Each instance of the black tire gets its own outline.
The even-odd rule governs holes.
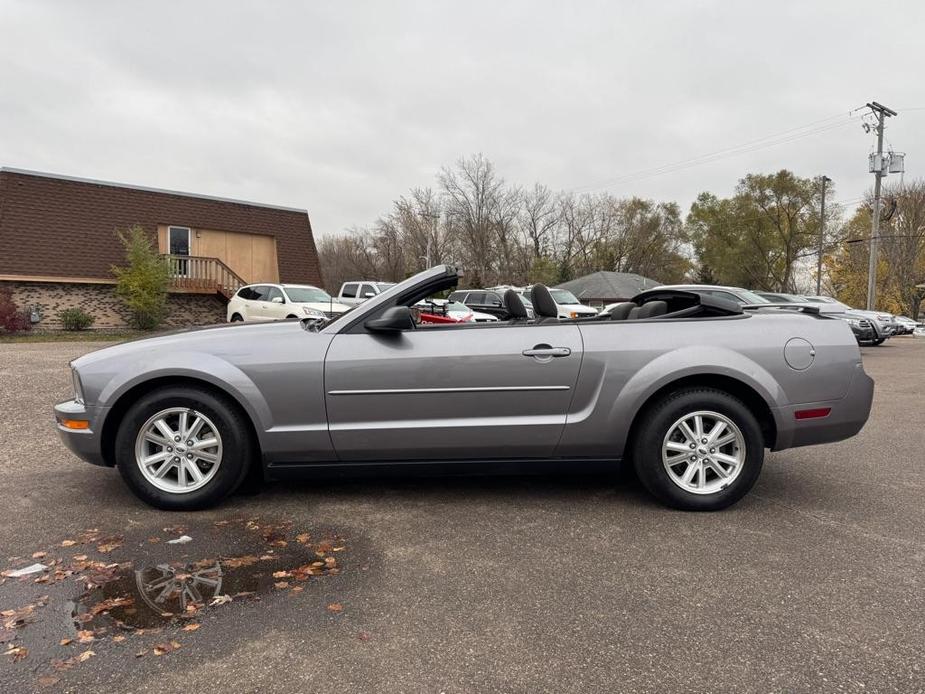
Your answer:
[[[288,320],[293,319],[297,319],[298,317],[298,316],[291,314],[290,314],[286,316],[287,321]]]
[[[676,391],[659,400],[640,415],[642,423],[631,445],[632,460],[638,477],[647,490],[663,503],[677,509],[695,511],[712,511],[726,508],[741,499],[752,487],[760,474],[764,457],[764,441],[761,429],[754,415],[742,401],[724,391],[708,388],[689,388]],[[725,416],[738,428],[744,439],[746,454],[741,471],[729,485],[713,493],[700,494],[687,491],[671,480],[662,460],[662,445],[674,423],[686,415],[699,411],[711,411]]]
[[[115,442],[115,461],[121,475],[135,495],[147,503],[160,509],[187,511],[203,509],[217,504],[235,491],[246,477],[255,458],[255,447],[252,438],[250,423],[239,407],[225,396],[194,386],[171,386],[155,390],[145,395],[132,405],[120,423]],[[143,425],[155,414],[170,407],[186,407],[200,412],[210,419],[217,429],[222,441],[222,454],[220,464],[213,478],[201,488],[185,493],[172,493],[157,488],[144,477],[136,461],[135,452],[136,439]]]
[[[880,338],[873,341],[871,342],[872,346],[879,346],[885,342],[885,338]]]
[[[236,313],[231,316],[230,322],[243,322],[243,318],[240,314]]]

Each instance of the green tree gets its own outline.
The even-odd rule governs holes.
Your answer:
[[[774,174],[749,174],[739,181],[733,197],[724,200],[710,193],[702,193],[693,204],[687,220],[688,229],[699,265],[720,283],[774,291],[796,291],[794,271],[797,260],[816,246],[819,226],[819,186],[817,180],[797,177],[791,172],[784,170]]]
[[[130,312],[132,326],[144,330],[150,330],[159,326],[166,317],[168,311],[167,302],[167,292],[171,277],[169,261],[159,254],[150,237],[141,226],[136,224],[126,231],[118,231],[117,235],[125,249],[127,266],[113,266],[112,271],[117,279],[116,292]]]

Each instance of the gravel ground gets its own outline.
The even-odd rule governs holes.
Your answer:
[[[104,613],[94,641],[81,644],[70,613],[91,607],[99,594],[84,595],[88,572],[50,584],[8,578],[0,587],[0,610],[19,609],[48,595],[11,642],[0,644],[0,691],[373,691],[441,692],[700,691],[770,692],[925,691],[925,503],[925,432],[925,339],[898,338],[864,352],[865,368],[878,381],[872,418],[860,435],[843,443],[771,454],[755,490],[734,508],[716,514],[686,514],[655,505],[634,482],[622,483],[603,476],[360,480],[271,486],[258,495],[235,497],[219,509],[196,514],[166,514],[143,506],[130,495],[116,472],[80,463],[61,446],[50,422],[51,403],[69,396],[67,361],[99,344],[0,344],[0,405],[7,414],[0,433],[0,560],[9,565],[60,558],[67,565],[75,555],[122,566],[125,586],[133,583],[133,569],[165,563],[248,556],[269,557],[252,566],[225,569],[223,592],[255,591],[176,623],[148,621],[145,630],[120,632]],[[305,580],[271,574],[320,557],[334,557],[339,573]],[[1,654],[12,644],[29,649],[24,658]],[[180,648],[155,656],[155,645],[173,642]],[[183,532],[193,538],[187,545],[166,544]],[[92,650],[84,662],[66,660]],[[62,540],[87,541],[62,548]],[[123,620],[141,620],[137,610]]]

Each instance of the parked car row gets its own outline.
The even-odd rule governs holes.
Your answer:
[[[255,322],[299,318],[329,319],[337,317],[395,285],[385,282],[356,280],[343,283],[336,299],[320,288],[308,285],[261,283],[242,287],[230,300],[227,309],[228,322]],[[846,321],[851,328],[859,344],[879,345],[892,336],[908,334],[925,334],[925,326],[905,316],[896,316],[883,312],[855,309],[827,296],[799,295],[777,292],[754,291],[738,287],[713,285],[688,284],[684,285],[663,285],[659,289],[690,292],[743,306],[767,304],[790,305],[827,304],[826,315]],[[530,320],[535,318],[531,287],[503,285],[480,289],[463,289],[452,292],[447,299],[429,299],[414,306],[416,318],[420,323],[508,321],[513,318],[503,296],[506,291],[513,290],[519,297]],[[559,319],[573,319],[612,313],[621,303],[609,304],[599,311],[583,304],[570,291],[552,288],[547,291],[555,303]]]

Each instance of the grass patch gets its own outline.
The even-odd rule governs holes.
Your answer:
[[[56,342],[119,342],[152,335],[143,331],[124,330],[120,331],[101,331],[66,331],[32,332],[10,334],[0,333],[0,344],[9,343],[33,343]]]

